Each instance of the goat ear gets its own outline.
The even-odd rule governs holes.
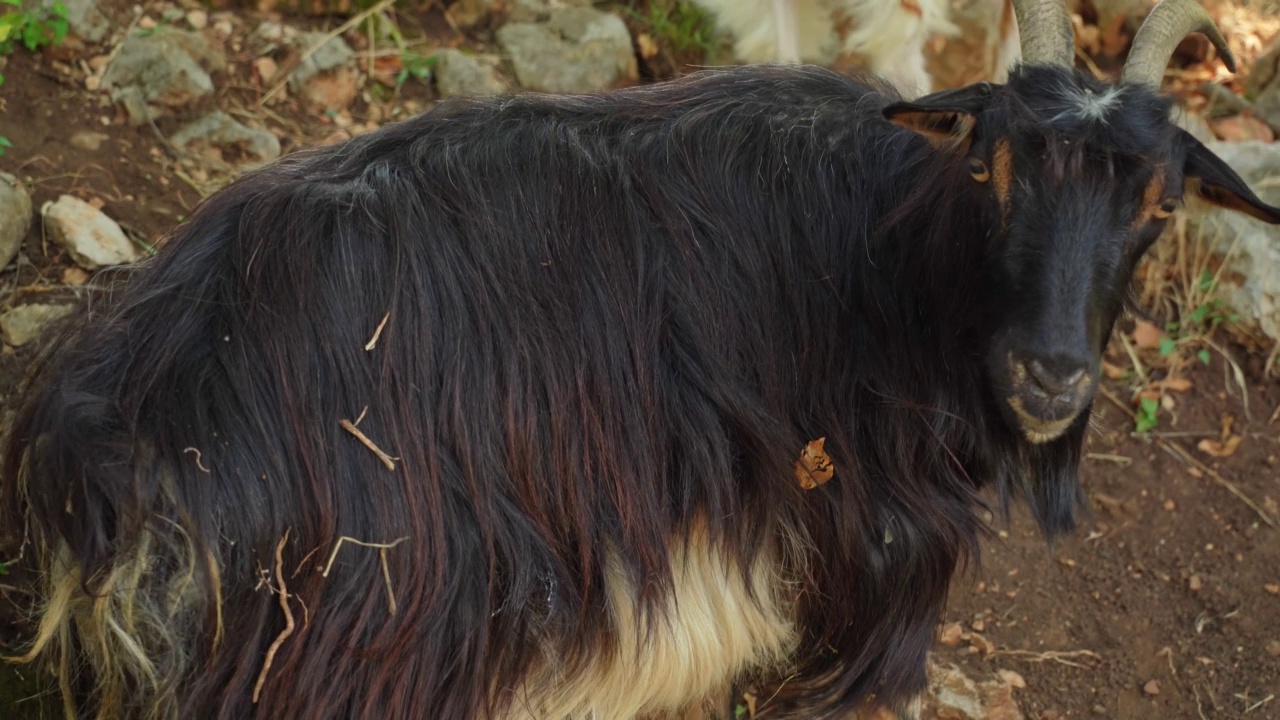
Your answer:
[[[1219,157],[1189,134],[1183,131],[1183,140],[1189,147],[1184,166],[1184,176],[1187,181],[1187,192],[1193,192],[1203,199],[1215,205],[1249,215],[1271,224],[1280,224],[1280,207],[1270,205],[1258,198],[1239,175]]]
[[[885,107],[881,114],[889,121],[923,136],[936,145],[967,144],[969,140],[978,114],[984,109],[992,94],[991,86],[984,83],[932,94],[913,101],[895,102]]]

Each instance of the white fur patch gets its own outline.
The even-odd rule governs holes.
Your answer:
[[[1054,119],[1072,119],[1081,121],[1106,123],[1107,117],[1120,103],[1121,86],[1110,86],[1100,93],[1096,93],[1086,88],[1076,88],[1072,94],[1065,99],[1068,107],[1058,114]]]
[[[689,539],[687,552],[673,548],[671,559],[675,583],[663,616],[651,624],[636,613],[637,592],[620,567],[611,568],[606,577],[613,625],[618,635],[617,651],[588,659],[584,667],[563,668],[550,656],[518,692],[511,708],[500,720],[628,720],[639,717],[711,717],[727,704],[731,683],[747,670],[778,666],[795,646],[797,636],[786,600],[780,596],[778,570],[772,558],[761,558],[745,580],[735,565],[701,536]]]

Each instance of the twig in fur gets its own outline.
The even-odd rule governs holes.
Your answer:
[[[188,447],[183,450],[184,453],[195,453],[195,461],[199,470],[207,474],[211,472],[211,470],[202,464],[202,454],[200,450],[194,447]]]
[[[350,421],[342,418],[340,425],[375,454],[388,470],[395,471],[395,466],[394,459],[382,450]]]
[[[268,649],[265,659],[254,689],[252,701],[255,705],[259,702],[262,690],[276,653],[285,640],[293,633],[295,626],[294,618],[288,602],[289,596],[284,578],[282,554],[290,533],[288,528],[275,549],[275,574],[278,585],[279,602],[285,617],[285,627],[276,638]]]
[[[367,351],[372,351],[375,347],[390,317],[390,312],[387,312],[377,326],[371,338],[363,348]]]
[[[349,536],[342,536],[336,542],[321,577],[328,577],[330,570],[343,543],[348,542],[364,547],[375,548],[379,550],[381,566],[388,595],[390,614],[395,615],[397,610],[397,606],[388,568],[386,552],[410,538],[406,537],[401,537],[390,543],[374,543],[362,541]]]

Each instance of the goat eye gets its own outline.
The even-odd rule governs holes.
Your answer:
[[[1153,216],[1158,219],[1164,219],[1169,217],[1178,207],[1178,198],[1165,198],[1160,205],[1155,208],[1153,212]]]
[[[972,157],[968,162],[968,169],[973,179],[978,182],[987,182],[990,178],[990,172],[988,166],[982,161]]]

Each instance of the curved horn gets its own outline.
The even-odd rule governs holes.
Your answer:
[[[1012,0],[1022,46],[1022,62],[1030,64],[1053,65],[1074,67],[1074,33],[1070,17],[1062,0]]]
[[[1129,56],[1122,73],[1122,82],[1145,85],[1158,89],[1172,54],[1180,42],[1192,32],[1200,32],[1210,39],[1226,65],[1234,73],[1236,69],[1235,60],[1223,37],[1206,11],[1196,0],[1162,0],[1152,11],[1140,27],[1133,41]]]

